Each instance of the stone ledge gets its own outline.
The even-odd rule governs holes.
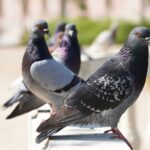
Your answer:
[[[54,136],[53,136],[48,149],[51,150],[84,150],[82,149],[91,150],[101,150],[99,149],[106,150],[129,150],[129,147],[123,141],[116,139],[112,139],[113,134],[106,134],[102,133],[104,132],[106,128],[96,128],[92,129],[88,128],[70,127],[67,127],[65,128]]]
[[[93,128],[89,126],[90,127],[88,127],[69,126],[52,136],[49,144],[47,149],[44,150],[84,150],[82,149],[91,150],[116,150],[130,150],[129,148],[124,141],[118,139],[114,139],[112,138],[113,134],[112,133],[104,134],[104,130],[105,131],[111,128],[104,127],[106,128],[95,127]],[[30,118],[29,116],[30,121],[28,122],[30,122],[29,127],[30,125],[29,132],[29,150],[35,150],[33,149],[39,150],[43,150],[43,146],[44,147],[47,140],[46,140],[40,144],[36,144],[35,141],[37,134],[35,131],[41,121],[42,123],[43,119],[45,119],[49,117],[49,113],[38,113],[38,117],[34,114],[35,117],[33,117],[33,112],[32,112]],[[48,108],[48,106],[44,105],[41,110]]]

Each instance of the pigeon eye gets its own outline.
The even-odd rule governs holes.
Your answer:
[[[135,35],[139,38],[143,37],[142,36],[140,32],[136,32]]]

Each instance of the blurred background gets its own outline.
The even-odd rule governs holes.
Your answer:
[[[137,26],[145,26],[150,28],[150,0],[84,0],[12,0],[0,0],[0,100],[0,106],[14,93],[15,89],[10,88],[11,83],[21,74],[21,64],[22,58],[28,38],[31,27],[34,21],[38,19],[44,19],[48,21],[51,33],[53,34],[57,24],[62,21],[75,23],[77,25],[79,42],[84,52],[93,59],[104,58],[119,50],[131,29]],[[126,135],[133,145],[136,150],[150,150],[150,145],[149,141],[150,137],[150,87],[150,79],[148,74],[147,80],[144,88],[138,100],[122,118],[119,125],[122,132]],[[30,136],[29,132],[29,115],[24,115],[11,120],[5,120],[5,117],[11,112],[13,108],[6,110],[0,109],[0,150],[27,150],[29,147],[28,137]]]

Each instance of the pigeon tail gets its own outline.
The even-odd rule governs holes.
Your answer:
[[[9,99],[9,100],[2,105],[4,106],[2,107],[7,108],[11,106],[15,103],[19,101],[20,100],[20,96],[21,98],[22,96],[20,92],[18,93]],[[22,98],[21,100],[23,100]]]
[[[82,114],[79,110],[75,109],[74,109],[67,107],[65,107],[65,106],[60,109],[62,110],[61,113],[57,113],[51,116],[46,121],[42,122],[38,128],[37,127],[37,132],[41,132],[47,130],[45,129],[50,128],[56,126],[65,126],[70,124],[71,122],[76,120],[77,119],[85,117],[85,114]]]
[[[7,108],[11,106],[15,103],[19,101],[24,101],[28,98],[27,95],[30,94],[31,94],[28,90],[23,81],[21,80],[23,80],[22,77],[19,77],[12,85],[11,87],[14,88],[18,87],[19,90],[16,92],[17,93],[13,95],[8,101],[3,104],[3,107]]]
[[[52,134],[56,133],[65,127],[65,124],[64,126],[60,126],[58,125],[57,127],[57,123],[59,116],[57,118],[57,114],[53,114],[55,115],[50,116],[50,118],[41,123],[39,127],[38,127],[36,131],[40,133],[36,138],[36,143],[40,143],[51,136]]]
[[[75,109],[71,107],[64,107],[66,106],[62,107],[60,113],[55,114],[48,119],[42,123],[40,125],[37,129],[37,132],[41,132],[40,133],[37,137],[36,142],[39,143],[41,142],[52,135],[52,134],[56,133],[68,125],[72,124],[72,123],[77,121],[78,120],[82,119],[89,115],[88,113],[83,113],[77,109]]]
[[[36,138],[36,143],[40,143],[48,138],[53,134],[58,132],[59,131],[65,127],[54,127],[50,129],[48,129],[39,134]]]
[[[45,104],[45,102],[40,99],[39,98],[35,96],[30,93],[24,93],[21,98],[21,101],[19,103],[11,113],[6,119],[11,119],[13,118],[29,112],[35,109],[40,107],[41,106]]]

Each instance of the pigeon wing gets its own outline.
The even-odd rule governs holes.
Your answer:
[[[101,111],[116,107],[117,106],[125,99],[131,94],[133,81],[130,74],[123,65],[118,59],[114,58],[108,61],[99,69],[91,76],[89,78],[86,82],[78,91],[73,94],[66,100],[66,104],[69,106],[75,107],[81,105],[82,105],[94,112],[101,112]]]
[[[53,59],[46,59],[48,60],[44,60],[33,63],[30,69],[30,72],[33,79],[38,83],[45,89],[52,92],[56,90],[64,87],[72,81],[74,77],[74,74],[64,66],[61,64],[57,62]]]

